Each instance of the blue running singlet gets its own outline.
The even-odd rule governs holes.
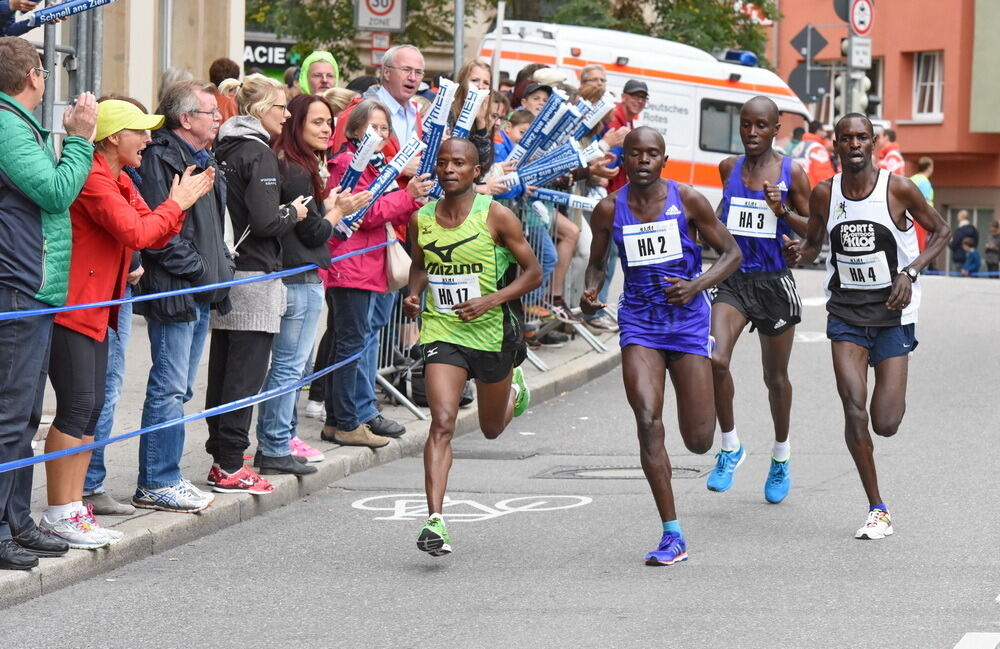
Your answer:
[[[620,189],[616,198],[613,234],[619,253],[624,276],[624,289],[619,302],[620,346],[632,344],[655,349],[710,356],[709,338],[711,303],[705,291],[683,306],[675,306],[668,303],[664,290],[669,285],[665,277],[677,277],[688,280],[698,277],[702,271],[701,248],[690,237],[682,201],[675,182],[667,181],[667,195],[663,211],[658,219],[644,224],[635,218],[628,205],[629,184]]]
[[[766,202],[764,190],[752,190],[746,187],[741,179],[745,156],[739,156],[729,176],[723,192],[721,220],[734,237],[743,254],[740,272],[749,273],[783,270],[787,267],[782,254],[782,235],[794,236],[793,230],[785,220],[777,218]],[[782,200],[786,201],[791,182],[791,158],[786,156],[782,160],[780,179],[777,184],[782,191]]]

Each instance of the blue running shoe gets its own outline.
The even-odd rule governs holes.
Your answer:
[[[687,560],[686,544],[682,536],[674,532],[665,532],[656,551],[651,552],[646,555],[645,560],[646,565],[653,566],[665,566]]]
[[[789,472],[789,465],[790,459],[782,462],[777,461],[772,456],[770,469],[765,483],[764,490],[765,499],[770,503],[775,504],[782,502],[788,494],[791,484]]]
[[[719,492],[726,492],[732,485],[734,472],[742,463],[746,456],[745,447],[741,444],[739,449],[735,451],[720,451],[716,456],[717,461],[715,468],[710,474],[707,480],[707,486],[708,490]]]

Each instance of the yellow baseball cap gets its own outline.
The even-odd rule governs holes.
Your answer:
[[[164,123],[164,116],[146,114],[135,105],[127,101],[111,99],[99,102],[95,141],[100,141],[122,130],[154,130],[160,128]]]

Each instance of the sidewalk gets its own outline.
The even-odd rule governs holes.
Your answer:
[[[320,471],[300,479],[290,475],[267,476],[276,487],[275,493],[260,498],[247,494],[217,494],[213,505],[197,515],[176,514],[140,509],[131,517],[101,516],[102,524],[125,532],[125,538],[115,546],[95,551],[71,550],[64,558],[40,559],[39,567],[30,571],[0,571],[0,609],[112,570],[126,563],[167,550],[297,500],[351,474],[421,452],[429,429],[429,419],[423,422],[401,406],[385,404],[384,415],[405,425],[408,433],[381,449],[343,447],[320,440],[321,420],[299,417],[299,436],[326,454],[326,461],[316,464]],[[523,366],[532,395],[532,408],[609,371],[621,362],[616,333],[597,336],[610,351],[598,354],[579,336],[561,348],[542,348],[536,352],[550,370],[542,374],[527,360]],[[132,338],[129,342],[124,389],[117,409],[113,436],[138,429],[150,361],[145,321],[138,317],[133,320]],[[129,502],[135,487],[138,437],[106,447],[107,491],[118,501]],[[212,462],[203,447],[208,433],[203,419],[188,424],[182,471],[199,489],[210,490],[204,482]],[[42,465],[35,465],[32,507],[36,521],[46,508],[45,471]],[[188,404],[187,413],[203,410],[208,352],[207,342],[195,388],[195,398]],[[478,429],[476,404],[460,411],[455,433],[462,434]],[[55,402],[50,390],[46,397],[42,429],[51,421]],[[306,397],[300,393],[300,413]]]

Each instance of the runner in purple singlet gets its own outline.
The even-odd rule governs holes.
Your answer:
[[[605,307],[596,298],[605,277],[605,263],[612,236],[617,244],[626,282],[619,306],[620,339],[625,389],[637,422],[641,462],[662,522],[662,539],[657,549],[646,555],[646,565],[667,565],[687,559],[686,544],[677,519],[671,483],[671,467],[664,443],[663,407],[665,378],[668,371],[675,390],[680,433],[688,450],[701,454],[710,450],[715,426],[715,415],[709,341],[710,307],[705,291],[738,268],[742,255],[733,237],[715,216],[707,200],[691,187],[659,178],[666,163],[664,139],[658,132],[645,126],[633,130],[624,141],[623,165],[630,183],[601,201],[592,214],[593,238],[581,308],[590,315]],[[700,248],[696,242],[698,235],[719,253],[719,259],[703,274]]]

